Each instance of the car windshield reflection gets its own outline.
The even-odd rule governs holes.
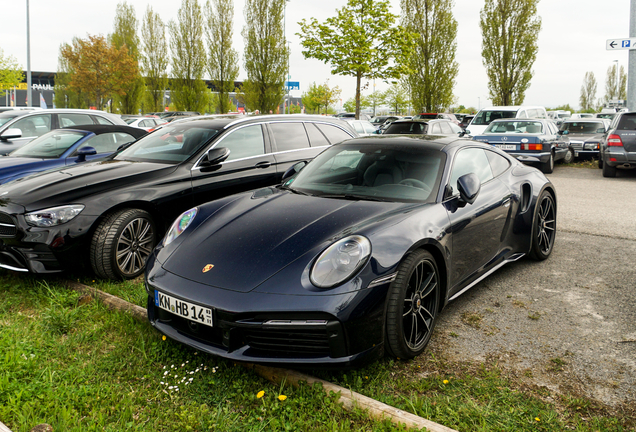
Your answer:
[[[295,192],[328,198],[359,200],[408,202],[430,202],[434,200],[438,189],[445,156],[442,152],[410,148],[380,147],[376,145],[349,144],[330,148],[321,154],[296,176],[285,183],[285,187],[291,189]]]
[[[9,156],[14,157],[45,158],[59,158],[68,149],[88,134],[84,132],[77,132],[54,130],[28,143],[12,152]]]

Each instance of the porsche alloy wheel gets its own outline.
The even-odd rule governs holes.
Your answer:
[[[125,209],[112,214],[107,217],[100,223],[93,236],[90,252],[92,268],[99,277],[117,280],[134,278],[143,273],[147,259],[156,244],[156,232],[152,218],[147,212],[137,209]]]
[[[399,267],[397,277],[389,289],[386,328],[386,349],[389,354],[402,359],[410,359],[422,353],[429,341],[435,325],[439,305],[440,289],[440,280],[438,270],[434,259],[428,251],[419,250],[410,254]]]
[[[544,260],[549,257],[552,251],[556,235],[556,207],[552,196],[548,191],[543,191],[540,196],[537,202],[532,233],[532,240],[530,256],[536,260]]]

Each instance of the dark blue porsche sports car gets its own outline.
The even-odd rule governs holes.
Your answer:
[[[148,132],[142,129],[119,125],[103,125],[84,125],[50,131],[15,150],[7,156],[0,157],[0,184],[46,170],[65,166],[109,155],[116,151],[118,147],[136,140]]]
[[[149,322],[165,335],[200,350],[234,360],[264,363],[321,366],[349,365],[387,354],[409,360],[424,351],[441,310],[449,302],[505,264],[527,256],[537,260],[549,258],[556,238],[556,190],[543,174],[494,147],[466,139],[429,136],[380,136],[354,139],[330,147],[296,173],[288,172],[282,185],[230,196],[190,209],[175,220],[167,235],[148,259],[146,274]]]

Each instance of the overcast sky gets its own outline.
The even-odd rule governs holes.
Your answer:
[[[540,0],[538,10],[543,23],[539,38],[539,52],[533,68],[534,74],[524,104],[552,107],[568,103],[576,109],[579,105],[579,94],[586,71],[593,71],[598,83],[597,99],[604,96],[607,69],[617,60],[627,70],[628,50],[606,51],[606,39],[629,37],[629,0]],[[87,1],[83,0],[30,0],[31,54],[31,71],[56,71],[60,43],[70,43],[75,36],[84,38],[88,35],[112,33],[116,5],[122,0]],[[454,90],[458,105],[480,107],[489,106],[487,78],[481,59],[481,36],[479,26],[479,13],[484,4],[484,0],[455,0],[454,15],[458,23],[457,51],[456,59],[459,64],[459,72]],[[302,90],[291,93],[298,97],[312,82],[323,83],[328,79],[330,86],[339,86],[342,91],[341,96],[344,102],[355,95],[355,78],[331,75],[329,66],[318,60],[303,58],[299,38],[295,35],[300,29],[298,22],[304,18],[314,17],[321,21],[335,14],[335,10],[346,5],[346,0],[288,0],[286,19],[287,36],[291,43],[290,71],[293,81],[300,81]],[[6,13],[0,31],[0,46],[6,55],[13,55],[25,70],[27,65],[26,30],[26,0],[19,0],[11,3],[11,17]],[[149,3],[165,22],[175,19],[181,2],[177,0],[128,0],[134,7],[140,22]],[[244,24],[244,0],[235,0],[234,47],[242,57],[243,41],[240,32]],[[393,14],[400,14],[399,0],[391,0]],[[388,85],[376,80],[376,89],[383,90]],[[246,78],[241,58],[240,80]],[[373,90],[373,82],[369,82],[367,94]]]

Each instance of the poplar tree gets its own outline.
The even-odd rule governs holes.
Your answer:
[[[158,13],[154,12],[151,6],[148,6],[144,18],[141,29],[142,39],[142,52],[141,61],[143,73],[145,76],[145,86],[146,92],[145,105],[151,108],[147,111],[157,112],[164,111],[164,94],[167,87],[167,69],[169,61],[168,50],[168,46],[165,33],[165,26]]]
[[[409,65],[412,72],[406,78],[408,87],[411,93],[410,97],[415,108],[421,112],[436,112],[452,105],[454,100],[453,91],[459,68],[455,59],[457,47],[457,22],[454,17],[452,11],[454,4],[453,0],[401,0],[402,12],[402,25],[409,31],[416,34],[414,46],[409,57]]]
[[[238,52],[232,48],[233,22],[234,15],[233,0],[208,0],[205,7],[205,17],[207,22],[206,31],[206,36],[208,48],[207,65],[210,76],[215,89],[218,93],[216,100],[216,110],[221,113],[229,112],[233,105],[229,98],[229,93],[234,90],[234,82],[238,76],[239,71],[238,62]]]
[[[337,16],[328,18],[322,25],[313,17],[308,23],[305,19],[300,22],[301,32],[297,34],[301,39],[304,58],[314,58],[331,64],[331,74],[351,76],[356,77],[355,110],[357,120],[360,113],[361,85],[362,78],[397,79],[409,71],[407,61],[412,45],[412,35],[400,26],[394,26],[397,16],[389,12],[390,5],[388,0],[348,0],[347,5],[337,11]]]
[[[244,101],[247,107],[252,110],[259,110],[265,114],[269,111],[276,112],[282,100],[284,93],[284,82],[288,67],[289,51],[284,33],[283,18],[285,0],[246,0],[244,12],[246,24],[241,32],[245,42],[244,65],[248,77],[243,84]]]
[[[617,65],[613,65],[608,68],[605,89],[605,102],[618,99],[621,100],[626,100],[626,87],[627,77],[623,66],[618,70]]]
[[[541,27],[541,19],[537,14],[537,5],[539,0],[485,0],[485,4],[480,13],[480,26],[482,33],[482,60],[487,72],[489,92],[493,105],[517,105],[522,104],[525,98],[525,91],[529,88],[531,79],[533,75],[532,69],[538,50],[538,37]]]
[[[110,36],[110,41],[113,46],[117,48],[126,47],[131,58],[136,64],[137,74],[133,76],[128,77],[128,82],[123,85],[124,93],[115,95],[115,103],[121,112],[127,114],[138,114],[143,95],[144,85],[143,79],[139,71],[139,50],[140,40],[137,32],[138,24],[133,5],[128,5],[125,1],[117,5],[114,23],[114,31]]]
[[[582,111],[590,111],[594,110],[594,104],[596,99],[597,85],[596,79],[593,72],[585,72],[584,80],[581,89],[580,98],[579,100]]]
[[[170,83],[172,100],[177,110],[196,111],[205,111],[208,100],[208,92],[206,83],[202,80],[206,65],[206,54],[203,41],[204,21],[201,8],[197,0],[183,0],[178,13],[178,21],[171,20],[169,24],[172,74],[172,79]]]

